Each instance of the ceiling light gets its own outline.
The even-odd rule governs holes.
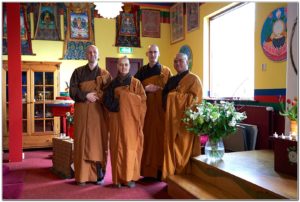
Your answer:
[[[108,19],[117,17],[122,9],[123,3],[119,2],[94,2],[95,6],[96,5],[95,9],[96,9],[99,15],[100,15],[104,18],[108,18]]]

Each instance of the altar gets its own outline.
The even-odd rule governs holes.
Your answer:
[[[74,110],[74,101],[70,99],[72,98],[66,97],[57,97],[53,102],[48,104],[49,108],[50,106],[52,111],[53,116],[57,116],[60,117],[60,133],[66,134],[68,136],[67,124],[66,119],[66,113]]]
[[[279,172],[275,171],[274,164],[274,154],[273,150],[255,150],[251,151],[248,151],[225,153],[222,160],[215,164],[208,163],[205,154],[191,159],[191,167],[190,174],[186,175],[173,175],[168,178],[168,192],[171,197],[178,199],[196,198],[205,200],[208,199],[286,199],[295,200],[299,198],[297,184],[298,184],[297,177]]]

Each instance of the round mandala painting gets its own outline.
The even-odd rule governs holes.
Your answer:
[[[261,44],[264,54],[270,59],[274,61],[282,61],[286,60],[287,56],[287,9],[286,7],[282,7],[276,9],[270,13],[270,14],[265,21],[262,29],[261,36]]]
[[[189,46],[187,45],[185,45],[181,47],[179,51],[181,53],[185,53],[188,57],[189,64],[188,67],[189,65],[189,70],[191,70],[192,66],[192,60],[193,60],[192,56],[192,52]]]

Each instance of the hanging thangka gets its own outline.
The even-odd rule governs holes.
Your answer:
[[[56,19],[60,16],[57,13],[57,8],[56,4],[52,3],[40,3],[37,9],[34,10],[38,11],[38,14],[35,14],[36,20],[35,18],[36,26],[36,30],[34,39],[43,40],[60,40],[60,33],[58,30],[58,26],[57,22],[59,22],[59,19]]]
[[[140,28],[139,21],[140,23],[138,12],[139,6],[131,5],[125,5],[124,8],[124,12],[121,12],[119,16],[116,19],[116,42],[115,46],[134,47],[140,47]]]
[[[21,46],[21,54],[24,55],[33,55],[32,51],[32,47],[31,42],[29,25],[28,20],[27,10],[27,6],[23,4],[21,4],[20,11],[20,26]],[[3,10],[3,25],[2,49],[2,53],[3,55],[7,55],[8,51],[7,49],[8,45],[7,34],[7,16],[6,7],[4,3]]]
[[[94,44],[93,25],[93,16],[90,15],[93,13],[93,8],[90,9],[88,3],[83,7],[74,7],[71,3],[68,9],[68,16],[67,25],[68,23],[67,29],[66,38],[64,46],[64,59],[86,59],[85,51],[88,46]]]

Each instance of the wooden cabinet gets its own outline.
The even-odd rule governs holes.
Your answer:
[[[35,148],[52,147],[52,138],[56,136],[59,132],[59,119],[53,116],[49,104],[58,96],[59,82],[58,78],[60,63],[58,62],[31,62],[27,61],[22,63],[22,109],[23,139],[23,148]],[[7,61],[3,61],[2,76],[2,117],[3,139],[3,149],[8,149],[9,134],[8,125],[9,119],[8,114],[9,110],[8,93],[8,73]]]

